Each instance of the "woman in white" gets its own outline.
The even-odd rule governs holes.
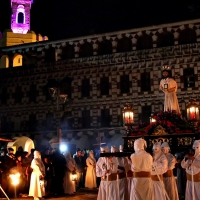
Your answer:
[[[64,179],[63,186],[65,195],[66,194],[74,194],[76,191],[76,186],[75,181],[72,180],[72,173],[76,173],[76,163],[75,161],[71,156],[70,152],[66,152],[64,155],[66,160],[66,166]]]
[[[29,196],[33,196],[34,198],[34,200],[39,200],[39,198],[43,198],[41,197],[45,195],[44,181],[45,173],[45,167],[41,159],[41,155],[39,151],[34,151],[34,158],[31,163],[31,167],[33,170],[31,175],[30,184],[29,192]]]
[[[85,187],[90,188],[95,188],[97,187],[96,180],[96,161],[94,156],[94,152],[92,151],[89,152],[89,156],[86,160],[87,169],[86,174],[85,183]]]

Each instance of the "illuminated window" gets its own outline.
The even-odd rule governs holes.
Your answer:
[[[21,24],[25,24],[25,10],[23,5],[19,5],[17,9],[16,18],[16,23]]]

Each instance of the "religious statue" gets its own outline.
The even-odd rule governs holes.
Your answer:
[[[163,78],[160,82],[160,88],[165,94],[164,107],[164,111],[176,111],[176,113],[180,114],[180,110],[176,93],[177,89],[177,85],[176,81],[172,78],[170,76],[169,70],[169,66],[164,66],[163,69],[162,74]]]

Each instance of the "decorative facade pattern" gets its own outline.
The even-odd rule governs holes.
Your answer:
[[[112,138],[113,142],[116,134],[120,139],[123,132],[123,128],[121,115],[124,104],[129,103],[133,104],[136,123],[151,116],[144,116],[143,109],[149,107],[149,112],[163,110],[164,95],[159,89],[159,84],[161,77],[161,66],[168,65],[172,68],[172,75],[178,83],[178,90],[177,94],[183,117],[189,98],[199,99],[200,95],[199,85],[200,79],[199,73],[200,69],[200,20],[188,21],[151,27],[122,31],[93,36],[55,41],[48,41],[2,48],[0,50],[0,64],[1,110],[0,114],[2,127],[2,133],[19,134],[42,134],[44,138],[52,138],[58,126],[62,128],[63,136],[67,141],[78,140],[84,135],[94,143],[98,142],[97,134],[103,131],[105,140]],[[64,107],[59,103],[59,111],[56,111],[56,101],[52,101],[44,87],[51,78],[60,81],[66,77],[69,77],[73,79],[70,92],[71,96]],[[109,121],[109,126],[102,126],[102,112],[107,121]],[[108,87],[108,92],[104,90],[105,95],[101,95],[104,87]],[[106,81],[102,83],[104,77],[108,77],[108,85]],[[86,88],[83,98],[83,82]],[[16,59],[16,55],[20,55],[22,60]],[[149,83],[149,87],[141,86]],[[67,112],[71,117],[67,116]],[[31,125],[35,124],[33,128]]]

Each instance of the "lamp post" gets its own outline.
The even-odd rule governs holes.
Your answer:
[[[128,135],[128,133],[129,135],[132,129],[132,127],[134,123],[134,112],[131,105],[130,104],[126,104],[124,107],[123,112],[122,110],[123,116],[123,125],[125,126],[127,133],[127,137]]]
[[[194,99],[190,99],[188,104],[187,107],[187,119],[193,126],[194,130],[196,130],[198,121],[199,119],[199,109],[198,105]]]

